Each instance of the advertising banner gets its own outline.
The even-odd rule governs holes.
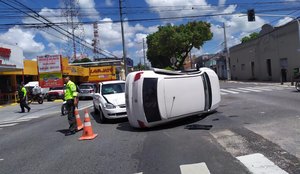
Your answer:
[[[110,75],[114,75],[116,74],[116,70],[115,66],[105,66],[101,67],[91,67],[90,70],[90,76],[97,76]]]
[[[42,88],[58,87],[62,87],[64,84],[63,77],[62,79],[62,74],[60,73],[48,73],[46,74],[39,74],[39,83]]]
[[[57,87],[61,87],[65,84],[64,83],[62,76],[61,56],[59,55],[47,55],[43,56],[38,56],[37,59],[38,66],[39,82],[40,86],[43,88]]]
[[[37,60],[38,62],[38,69],[39,73],[43,73],[56,72],[61,72],[61,60],[60,55],[47,55],[45,56],[38,56]]]

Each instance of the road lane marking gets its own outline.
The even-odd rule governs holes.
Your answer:
[[[288,174],[288,173],[280,168],[267,158],[263,155],[259,153],[254,153],[256,154],[252,154],[243,156],[236,157],[239,161],[245,165],[252,174]]]
[[[268,87],[253,87],[250,89],[258,90],[269,91],[273,91],[273,89],[271,89]]]
[[[221,92],[225,92],[233,94],[238,94],[240,92],[236,92],[224,89],[221,89]]]
[[[19,124],[17,123],[14,123],[10,124],[6,124],[0,125],[0,128],[5,127],[13,126]]]
[[[190,164],[180,165],[181,174],[210,174],[210,172],[205,163],[203,161],[202,163]]]

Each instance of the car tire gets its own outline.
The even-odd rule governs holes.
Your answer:
[[[107,120],[104,115],[102,111],[100,109],[99,114],[99,120],[101,124],[102,122],[102,124],[106,122]]]
[[[99,112],[97,108],[96,109],[95,105],[93,105],[94,109],[94,113],[97,114],[99,114]]]

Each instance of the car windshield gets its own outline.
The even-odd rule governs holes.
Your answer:
[[[102,86],[102,91],[101,91],[103,95],[111,94],[120,93],[124,93],[125,91],[125,83],[117,83],[115,84],[106,84]]]
[[[91,85],[80,85],[79,88],[82,89],[93,89],[93,86]]]

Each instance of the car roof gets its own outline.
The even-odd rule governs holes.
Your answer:
[[[99,84],[110,84],[121,83],[125,83],[125,81],[121,80],[113,80],[111,81],[107,81],[99,82]]]

